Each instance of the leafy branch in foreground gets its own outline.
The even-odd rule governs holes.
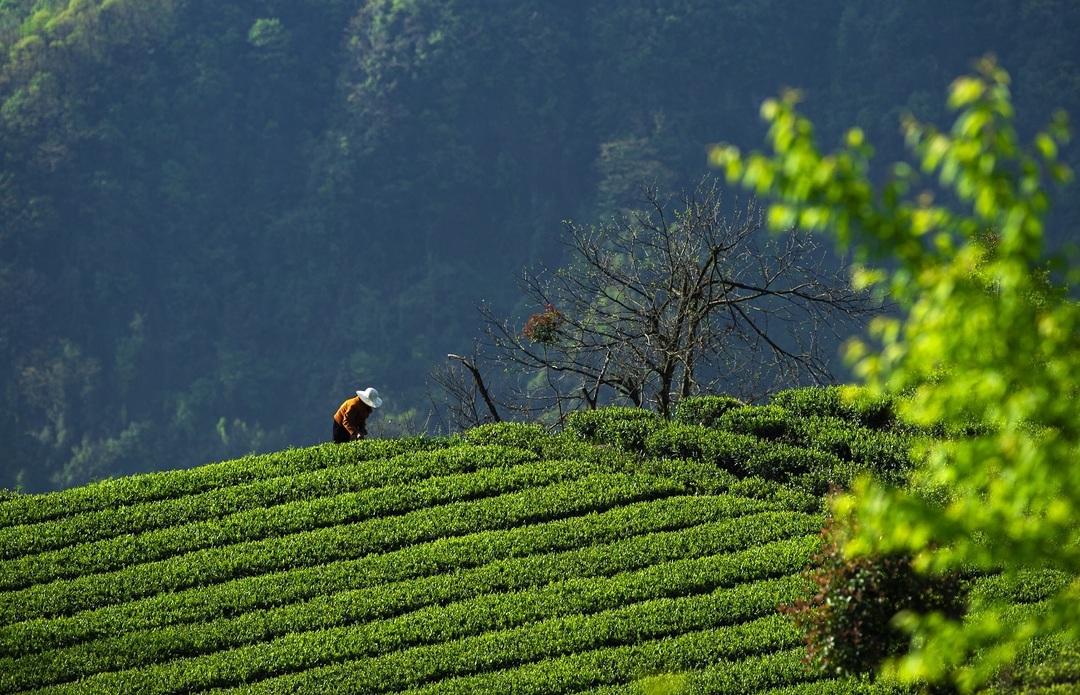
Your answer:
[[[862,282],[884,288],[905,308],[904,317],[878,317],[871,328],[879,346],[855,343],[848,354],[873,393],[912,393],[901,407],[900,417],[916,424],[975,434],[932,442],[910,486],[897,489],[867,478],[834,505],[837,515],[857,523],[845,550],[850,554],[908,552],[918,570],[934,574],[966,569],[1016,575],[1030,569],[1053,569],[1073,578],[1051,598],[1048,610],[1008,619],[1000,603],[969,605],[969,618],[958,622],[939,613],[902,613],[898,620],[913,636],[908,654],[887,664],[888,672],[910,681],[948,679],[965,691],[975,690],[1031,646],[1033,638],[1051,635],[1074,644],[1080,637],[1080,466],[1080,423],[1075,414],[1080,385],[1080,306],[1047,280],[1064,266],[1043,248],[1044,217],[1049,206],[1048,184],[1068,182],[1072,173],[1057,160],[1058,148],[1069,139],[1066,117],[1060,112],[1029,148],[1021,145],[1014,127],[1008,75],[987,57],[976,74],[954,81],[948,104],[959,113],[947,134],[907,118],[904,124],[906,139],[925,175],[935,176],[958,210],[937,204],[910,164],[896,164],[888,181],[877,190],[868,176],[870,150],[858,128],[849,130],[844,148],[825,156],[818,152],[810,123],[796,111],[797,94],[766,102],[763,108],[774,153],[744,156],[733,147],[717,146],[711,160],[733,179],[779,200],[768,215],[772,225],[832,229],[842,250],[896,261],[895,271],[862,274]]]

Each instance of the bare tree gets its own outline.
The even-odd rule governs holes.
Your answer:
[[[678,399],[701,393],[726,392],[751,400],[777,389],[801,384],[833,382],[829,362],[842,340],[855,332],[867,314],[879,308],[867,294],[853,290],[846,270],[810,236],[794,228],[778,236],[766,233],[761,212],[753,201],[727,217],[722,212],[720,191],[714,180],[707,179],[673,205],[653,187],[642,188],[644,208],[599,227],[564,223],[571,260],[564,268],[524,273],[520,286],[528,303],[540,309],[522,326],[483,307],[485,353],[508,373],[521,377],[512,385],[518,406],[560,418],[569,410],[619,402],[651,407],[668,417]]]
[[[490,395],[485,384],[479,369],[471,362],[466,358],[452,353],[447,355],[448,360],[457,360],[467,369],[472,376],[475,384],[475,391],[470,390],[469,396],[472,403],[473,419],[480,420],[475,403],[475,394],[477,391],[482,398],[492,421],[497,422],[501,421],[497,408]]]
[[[431,396],[434,411],[438,414],[445,410],[449,425],[464,430],[486,423],[503,421],[498,409],[515,410],[513,402],[497,402],[489,390],[480,366],[485,361],[476,354],[471,358],[451,353],[447,355],[447,363],[432,368],[430,376],[441,391],[440,397]]]

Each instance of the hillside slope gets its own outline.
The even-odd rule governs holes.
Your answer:
[[[776,606],[794,601],[804,589],[799,573],[820,543],[823,487],[866,467],[900,470],[908,437],[892,429],[887,408],[849,408],[832,389],[780,393],[770,406],[742,407],[724,398],[689,399],[671,424],[643,411],[617,408],[578,414],[559,436],[525,424],[489,425],[452,439],[377,440],[290,450],[196,468],[117,479],[46,495],[17,495],[0,503],[0,693],[474,693],[640,692],[640,678],[680,671],[685,692],[850,692],[856,681],[819,681],[805,671],[800,637]]]

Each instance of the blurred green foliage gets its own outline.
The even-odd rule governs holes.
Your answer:
[[[1075,405],[1080,388],[1080,306],[1065,285],[1078,279],[1075,255],[1062,254],[1046,242],[1051,187],[1072,181],[1072,171],[1059,157],[1070,136],[1067,117],[1060,110],[1026,145],[1017,131],[1010,76],[990,56],[980,61],[978,72],[953,81],[947,103],[957,116],[947,132],[907,117],[903,131],[917,164],[898,163],[884,184],[873,183],[868,166],[871,149],[861,128],[851,128],[841,149],[822,155],[809,120],[796,111],[796,94],[764,103],[773,153],[743,155],[733,146],[717,147],[712,158],[732,179],[778,199],[769,214],[779,229],[794,223],[833,232],[841,249],[885,267],[867,269],[859,279],[894,297],[902,312],[876,320],[872,342],[854,341],[848,354],[873,397],[906,394],[896,405],[901,419],[920,429],[949,435],[925,443],[908,485],[894,486],[879,478],[864,477],[833,506],[853,530],[843,549],[850,555],[908,553],[916,570],[932,575],[961,571],[1000,572],[1010,577],[1033,570],[1054,570],[1071,579],[1047,600],[1045,610],[1018,613],[997,602],[972,599],[965,619],[918,609],[902,612],[897,621],[912,634],[910,651],[886,664],[886,672],[905,681],[946,681],[968,693],[984,686],[1042,639],[1073,646],[1080,638],[1080,477],[1074,464],[1080,455],[1080,434]],[[879,446],[858,446],[860,451],[883,453]]]

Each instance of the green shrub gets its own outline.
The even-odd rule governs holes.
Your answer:
[[[0,501],[0,527],[15,526],[67,517],[76,514],[163,500],[183,498],[231,486],[363,462],[445,449],[451,446],[449,439],[421,436],[398,439],[368,439],[343,445],[329,443],[311,447],[286,450],[269,454],[249,455],[242,458],[184,470],[162,471],[106,480],[75,488],[37,495],[19,495]]]
[[[803,576],[809,581],[809,597],[781,607],[781,611],[793,617],[795,625],[803,635],[807,650],[807,663],[820,674],[851,675],[873,672],[887,656],[902,653],[909,639],[892,624],[893,618],[899,611],[912,610],[921,613],[939,611],[955,619],[961,615],[965,584],[957,574],[937,577],[918,573],[912,568],[910,558],[902,555],[846,557],[842,550],[851,531],[839,526],[830,518],[822,532],[823,544]]]
[[[854,414],[854,409],[849,406],[843,396],[841,387],[832,386],[830,387],[810,387],[789,389],[775,393],[770,399],[770,404],[782,407],[799,417],[833,417],[850,420]]]
[[[499,445],[527,450],[539,453],[542,447],[542,441],[549,436],[545,427],[539,424],[514,422],[501,422],[481,425],[466,431],[463,436],[465,440],[471,444],[482,445]]]
[[[596,422],[589,422],[586,426],[593,433],[587,438],[569,426],[558,432],[550,432],[545,425],[537,423],[502,422],[480,425],[463,432],[457,439],[457,446],[500,447],[534,455],[542,460],[567,460],[571,459],[606,465],[613,469],[624,467],[626,462],[610,446],[602,446],[595,434]]]
[[[698,396],[685,398],[678,403],[675,413],[674,420],[681,423],[709,427],[714,426],[721,417],[730,410],[745,407],[744,403],[735,398],[727,396]]]
[[[672,422],[658,428],[647,436],[645,443],[645,451],[647,455],[660,458],[695,460],[710,460],[713,448],[713,431],[703,426]]]
[[[136,564],[164,560],[172,556],[232,544],[259,540],[269,534],[280,535],[304,532],[331,525],[357,522],[366,518],[403,514],[422,508],[472,500],[575,479],[597,472],[594,465],[580,461],[554,462],[517,463],[506,469],[484,469],[463,474],[441,475],[407,485],[391,485],[268,507],[256,507],[219,519],[145,531],[136,539],[124,535],[89,543],[79,543],[9,561],[0,575],[0,590],[13,590],[50,580],[111,571]]]
[[[850,442],[852,460],[885,479],[892,480],[901,480],[905,472],[911,468],[911,451],[912,441],[910,437],[893,432],[886,431],[858,430]]]
[[[641,408],[615,406],[595,410],[577,411],[569,414],[566,419],[566,429],[579,438],[585,441],[612,446],[624,451],[642,453],[645,449],[645,442],[649,434],[664,425],[664,421],[655,413]]]
[[[1002,573],[981,577],[973,584],[971,598],[974,603],[981,602],[1004,601],[1011,603],[1036,603],[1050,598],[1065,587],[1072,578],[1067,573],[1056,570],[1032,569],[1016,572]]]
[[[853,483],[863,471],[856,465],[850,462],[839,461],[832,468],[817,470],[793,476],[787,484],[794,488],[801,490],[820,498],[833,491],[850,490]]]
[[[986,692],[990,695],[1001,693],[1028,695],[1063,695],[1080,692],[1080,649],[1075,642],[1050,638],[1042,638],[1034,642],[1032,647],[1018,657],[1017,662],[1001,672],[996,680]]]
[[[804,474],[815,470],[832,469],[839,463],[839,459],[832,454],[812,449],[796,447],[777,442],[764,442],[759,444],[746,462],[746,469],[752,475],[756,475],[768,480],[785,481],[791,480],[795,476]]]
[[[710,451],[711,461],[718,467],[741,476],[747,475],[747,461],[762,442],[752,436],[717,430],[712,434],[710,442],[712,447]]]
[[[785,508],[796,509],[809,513],[819,513],[822,508],[822,499],[819,495],[774,481],[769,481],[757,476],[750,476],[742,479],[730,486],[729,494],[747,497],[758,500],[776,501],[784,504]]]
[[[581,440],[574,433],[562,431],[555,434],[550,434],[538,441],[538,453],[543,460],[572,460],[589,462],[610,470],[625,470],[633,467],[633,463],[639,460],[638,456],[615,450],[610,447]]]
[[[899,482],[912,464],[911,449],[915,439],[910,435],[895,431],[874,429],[850,423],[837,417],[809,416],[802,418],[791,418],[791,426],[786,441],[793,444],[826,453],[846,462],[853,462],[858,469],[872,472],[882,478]]]
[[[811,448],[831,454],[844,461],[849,461],[853,459],[850,442],[855,426],[848,421],[838,417],[830,416],[808,415],[793,417],[787,440],[794,445]]]
[[[643,461],[634,461],[633,468],[640,472],[661,477],[677,482],[691,494],[704,495],[717,495],[726,493],[742,479],[729,471],[720,468],[710,461],[667,458],[650,458]]]
[[[42,523],[0,527],[0,559],[7,560],[67,546],[117,538],[119,543],[132,543],[129,535],[228,517],[234,514],[324,497],[358,492],[370,488],[420,483],[427,478],[490,468],[502,468],[535,461],[538,456],[528,451],[492,445],[485,447],[462,443],[455,447],[404,454],[381,460],[368,460],[319,468],[286,476],[259,478],[242,484],[226,485],[195,494],[97,509],[102,503],[92,497],[83,496],[82,500],[91,511],[83,511]],[[170,489],[169,476],[158,476],[162,489]],[[92,486],[106,495],[105,503],[111,498],[111,490],[104,486]],[[187,471],[174,471],[175,476],[186,476]],[[197,534],[189,532],[189,539],[194,541]]]
[[[443,537],[529,523],[538,523],[569,515],[597,511],[680,492],[678,485],[650,476],[602,473],[500,495],[413,510],[404,514],[372,517],[347,524],[335,518],[334,525],[318,525],[310,531],[274,536],[272,527],[261,541],[206,548],[195,553],[181,553],[156,562],[127,565],[111,572],[86,574],[67,581],[38,584],[20,590],[0,592],[0,625],[90,609],[108,601],[132,601],[166,591],[175,591],[243,576],[353,559],[375,552],[389,552],[410,544],[423,543]],[[348,510],[330,508],[324,512],[329,515],[348,515]]]
[[[796,388],[778,392],[770,400],[770,404],[782,407],[798,418],[807,417],[829,417],[838,418],[853,424],[879,429],[890,427],[895,423],[895,417],[892,397],[886,396],[870,398],[861,387],[835,385],[837,386]]]
[[[168,592],[134,602],[111,603],[76,615],[0,624],[0,657],[22,656],[134,631],[213,621],[223,616],[253,616],[268,605],[304,604],[314,596],[359,592],[364,610],[351,613],[358,621],[386,617],[436,602],[446,603],[468,595],[515,589],[572,576],[610,575],[680,558],[713,556],[724,566],[710,571],[718,582],[744,581],[750,568],[766,569],[752,576],[764,577],[797,572],[816,546],[814,535],[824,521],[792,495],[768,494],[752,500],[708,495],[677,496],[623,506],[592,514],[572,516],[547,523],[449,536],[424,544],[410,544],[388,554],[372,553],[355,559],[250,576],[228,582],[201,586],[194,601],[190,592]],[[795,544],[781,553],[771,544],[783,538]]]
[[[747,461],[762,443],[753,437],[696,425],[673,422],[658,427],[647,436],[644,449],[648,456],[659,458],[689,460],[705,462],[720,470],[743,476],[748,474]]]
[[[719,428],[730,432],[752,436],[760,439],[775,440],[783,438],[788,432],[790,427],[789,420],[791,416],[785,409],[775,405],[752,406],[731,410],[721,416],[717,422]]]

